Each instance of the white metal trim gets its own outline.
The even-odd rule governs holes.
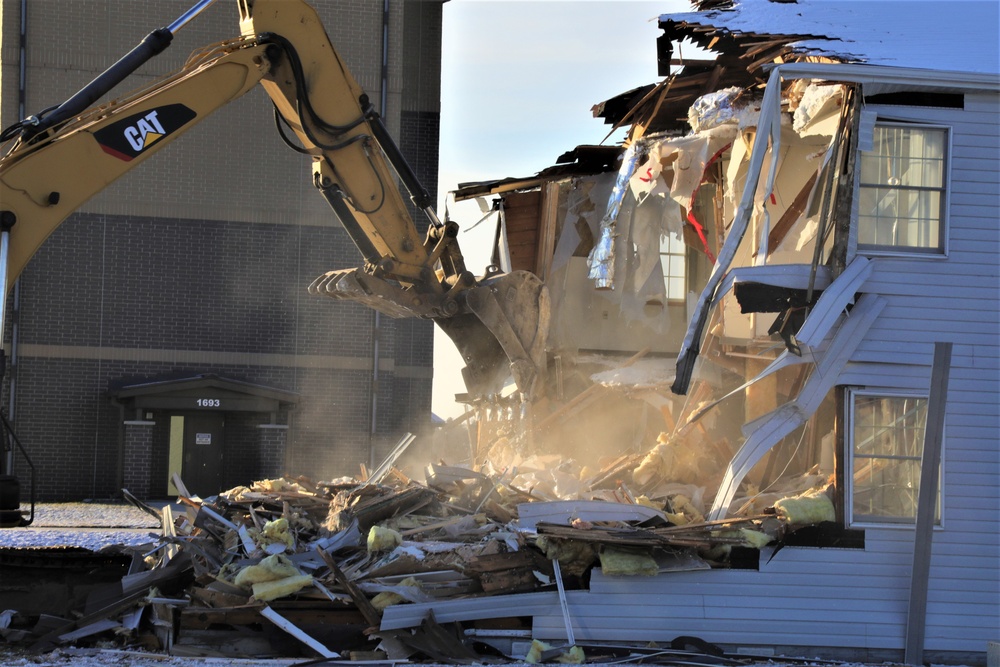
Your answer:
[[[728,465],[713,504],[709,518],[713,520],[724,518],[741,481],[757,462],[780,440],[809,419],[838,380],[850,357],[886,305],[886,300],[876,295],[866,294],[859,299],[857,304],[834,335],[826,350],[820,356],[816,366],[796,398],[764,416],[744,426],[745,441]]]

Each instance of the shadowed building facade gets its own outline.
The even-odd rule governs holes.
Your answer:
[[[283,473],[321,479],[357,473],[360,465],[380,460],[405,432],[419,432],[431,423],[432,323],[390,319],[358,305],[308,295],[307,285],[326,271],[360,265],[361,256],[326,203],[313,187],[310,160],[284,147],[275,131],[270,100],[260,88],[224,107],[88,202],[55,231],[11,288],[4,339],[9,362],[2,401],[38,471],[38,500],[115,497],[123,486],[139,497],[165,496],[176,491],[168,480],[178,472],[200,496]],[[189,7],[191,0],[138,3],[121,0],[27,3],[3,0],[0,18],[0,118],[4,127],[69,97],[155,28],[169,24]],[[441,2],[312,0],[333,43],[371,99],[427,190],[436,191],[439,112]],[[239,34],[236,2],[221,0],[178,33],[171,47],[141,68],[112,94],[116,96],[146,85],[181,66],[190,51]],[[13,471],[28,486],[24,459],[15,455]]]

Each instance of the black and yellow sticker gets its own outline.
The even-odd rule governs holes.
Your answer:
[[[117,121],[95,132],[94,135],[102,149],[107,153],[124,161],[130,161],[142,154],[147,148],[190,123],[197,115],[193,110],[181,103],[166,105],[132,115]]]

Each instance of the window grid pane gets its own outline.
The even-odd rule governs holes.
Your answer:
[[[933,250],[942,248],[942,224],[945,201],[944,197],[946,133],[944,129],[883,126],[875,126],[873,150],[861,153],[859,200],[859,244],[863,246]]]
[[[853,464],[852,513],[855,519],[913,523],[916,517],[927,409],[927,399],[918,397],[894,397],[853,395]],[[940,518],[940,508],[936,517]]]
[[[660,246],[660,259],[664,281],[664,289],[666,297],[669,301],[684,301],[686,294],[686,246],[683,241],[672,234],[661,237]]]

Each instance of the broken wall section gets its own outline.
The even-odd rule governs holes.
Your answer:
[[[837,140],[844,123],[844,87],[806,82],[784,90],[766,155],[753,156],[763,100],[751,92],[733,88],[703,97],[692,108],[692,134],[650,134],[631,144],[616,171],[544,180],[502,195],[498,257],[508,257],[511,269],[524,268],[545,276],[552,303],[546,388],[527,418],[515,405],[489,410],[487,442],[479,432],[479,450],[499,436],[530,444],[532,450],[583,459],[583,466],[602,466],[617,456],[651,454],[643,469],[628,482],[643,491],[665,492],[664,484],[682,484],[707,514],[731,472],[727,467],[749,438],[748,426],[794,401],[813,373],[815,359],[808,355],[779,361],[794,345],[794,335],[832,277],[828,264],[834,253],[831,210],[837,191]],[[797,425],[779,448],[724,505],[756,506],[755,495],[809,489],[829,479],[832,441],[823,435],[834,417],[830,408],[814,421]],[[686,323],[695,315],[695,294],[717,279],[721,285],[710,304],[700,355],[686,396],[678,397],[667,388],[674,380],[670,361],[685,344]],[[726,266],[714,264],[747,197],[752,201],[746,230]],[[515,426],[501,414],[517,415]]]
[[[728,204],[734,222],[728,233],[742,236],[726,240],[731,249],[728,264],[716,266],[718,287],[707,301],[705,325],[699,329],[692,324],[686,344],[692,343],[692,333],[703,337],[694,348],[698,358],[686,387],[688,399],[675,439],[683,439],[698,421],[732,447],[712,510],[713,518],[754,506],[764,491],[776,486],[782,495],[832,483],[834,390],[826,381],[838,337],[854,341],[863,333],[842,334],[836,315],[853,299],[853,292],[831,296],[821,308],[820,299],[844,260],[834,261],[838,246],[835,231],[839,175],[848,151],[843,150],[850,116],[844,87],[804,82],[789,87],[783,94],[781,107],[763,111],[777,116],[746,130],[734,145],[727,172]],[[797,339],[815,310],[831,309],[832,319],[820,312],[812,319],[808,346]],[[766,127],[769,141],[753,143],[749,138]],[[766,154],[754,156],[753,151],[766,150]]]

